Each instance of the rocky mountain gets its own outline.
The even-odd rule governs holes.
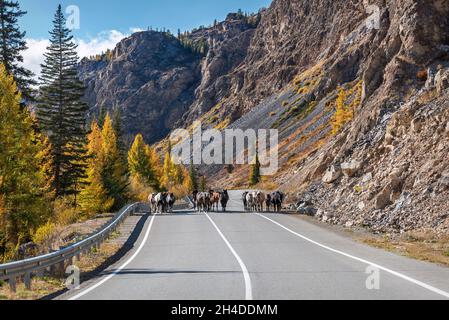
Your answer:
[[[180,125],[204,112],[208,111],[226,95],[231,85],[230,72],[240,64],[246,56],[246,52],[257,25],[257,16],[247,17],[231,13],[226,20],[209,28],[201,28],[183,36],[181,40],[166,32],[146,31],[136,33],[120,42],[109,56],[105,55],[97,59],[83,59],[79,67],[81,77],[87,87],[86,99],[91,107],[91,112],[94,116],[101,107],[111,110],[116,107],[122,108],[126,133],[129,141],[138,133],[142,133],[149,143],[157,142],[166,136],[176,125]],[[199,44],[207,44],[207,57],[196,50]]]
[[[188,126],[193,120],[200,119],[207,125],[219,128],[277,128],[280,135],[279,153],[280,167],[279,173],[270,179],[272,187],[279,187],[289,193],[293,208],[331,223],[366,226],[375,230],[403,232],[414,229],[427,229],[446,234],[449,230],[449,156],[449,2],[442,0],[274,0],[269,8],[250,19],[234,14],[215,26],[194,31],[188,37],[193,43],[206,42],[208,49],[204,56],[193,53],[173,37],[152,32],[135,34],[118,45],[110,61],[84,61],[81,66],[82,74],[89,88],[87,99],[95,108],[103,104],[110,108],[119,104],[123,107],[129,135],[142,130],[149,142],[156,142],[176,126]],[[214,176],[215,184],[225,186],[246,186],[248,166],[240,166],[231,175],[221,167],[205,168],[204,172]],[[337,115],[344,110],[345,120]]]

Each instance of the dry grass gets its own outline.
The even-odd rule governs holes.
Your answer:
[[[432,101],[439,97],[438,93],[436,89],[432,89],[432,90],[427,91],[420,95],[417,100],[419,104],[423,105],[427,104]]]
[[[51,277],[38,278],[36,277],[32,279],[32,290],[27,291],[23,283],[18,283],[16,293],[11,292],[7,283],[3,283],[0,287],[0,300],[36,300],[57,292],[62,290],[65,288],[64,279]],[[121,246],[117,244],[105,243],[98,251],[94,249],[89,254],[82,256],[81,260],[75,263],[77,267],[81,269],[81,278],[86,277],[86,275],[94,271],[101,266],[106,263],[106,261],[120,250]],[[119,236],[116,232],[111,238]]]
[[[252,189],[268,191],[275,191],[279,189],[279,185],[271,180],[271,177],[263,177],[261,182],[258,184],[250,188],[252,188]]]
[[[430,232],[411,232],[400,235],[392,235],[380,237],[372,236],[365,236],[359,239],[361,241],[369,245],[419,260],[424,261],[441,264],[449,266],[449,236],[443,237],[439,237]]]

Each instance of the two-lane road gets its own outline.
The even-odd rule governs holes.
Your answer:
[[[369,247],[293,216],[288,215],[244,213],[240,199],[241,192],[230,192],[231,201],[228,213],[214,213],[178,212],[168,215],[157,215],[149,217],[133,250],[122,259],[97,278],[82,285],[80,289],[65,294],[62,299],[99,300],[122,300],[133,299],[156,300],[188,300],[271,299],[275,300],[294,299],[449,299],[449,268],[413,260]],[[378,282],[379,288],[372,288]]]

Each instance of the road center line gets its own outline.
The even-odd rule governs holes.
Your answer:
[[[243,274],[245,283],[245,299],[248,300],[253,300],[252,293],[252,288],[250,276],[246,266],[240,257],[231,245],[230,243],[212,219],[206,212],[205,214],[206,216],[215,228],[230,250],[236,259],[239,264]]]
[[[289,232],[301,238],[306,241],[325,249],[363,263],[374,267],[379,269],[417,285],[439,295],[449,298],[449,293],[417,280],[405,275],[395,271],[371,262],[346,253],[332,248],[317,242],[290,229],[275,221],[261,214],[257,213],[255,214],[269,221]]]
[[[77,300],[92,291],[104,284],[104,283],[108,281],[118,274],[132,262],[139,254],[144,247],[145,246],[150,234],[156,215],[153,215],[153,216],[148,227],[146,231],[145,236],[140,245],[134,254],[123,264],[117,269],[113,271],[113,273],[94,285],[83,291],[75,296],[68,299],[69,301]]]

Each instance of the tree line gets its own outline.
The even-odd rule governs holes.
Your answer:
[[[155,150],[145,143],[142,135],[138,134],[129,150],[123,138],[120,107],[108,112],[103,108],[93,120],[87,123],[88,106],[83,100],[85,88],[78,75],[78,63],[77,46],[70,31],[66,26],[66,20],[60,4],[55,13],[50,37],[39,81],[35,81],[33,73],[22,66],[23,59],[22,52],[26,50],[25,33],[18,27],[18,19],[26,14],[17,1],[0,1],[0,202],[0,263],[14,259],[20,245],[28,242],[43,243],[63,225],[90,218],[97,214],[117,210],[130,201],[145,200],[150,192],[171,190],[181,195],[198,188],[197,174],[193,165],[188,168],[174,163],[168,146],[164,157],[160,157]]]

